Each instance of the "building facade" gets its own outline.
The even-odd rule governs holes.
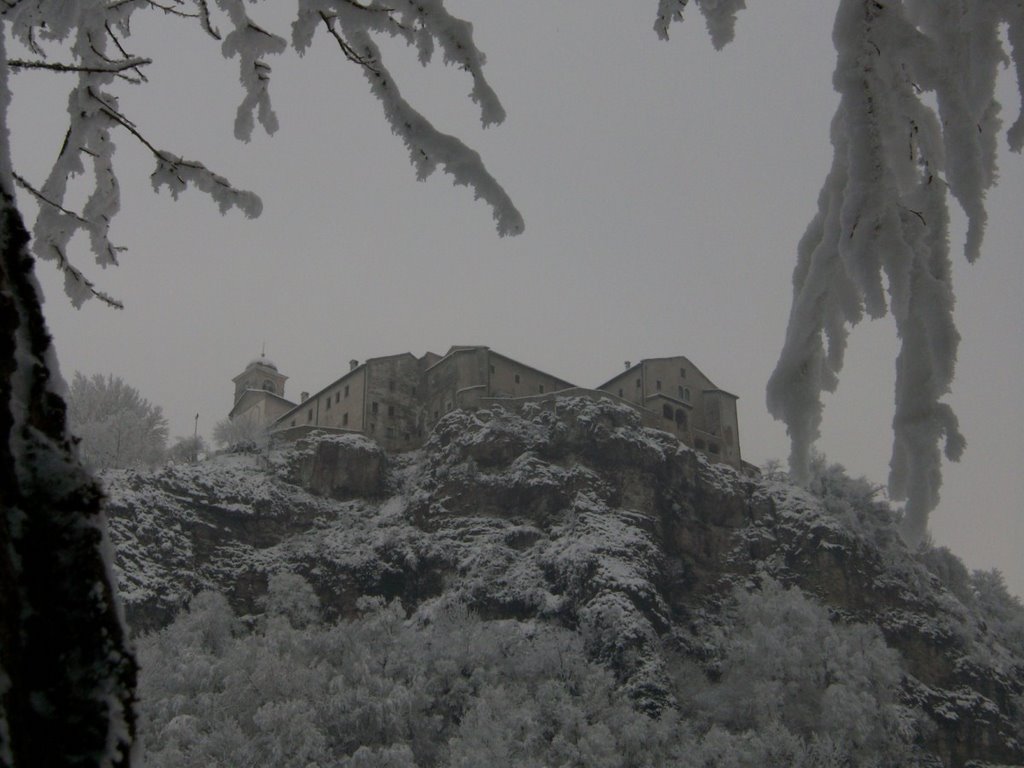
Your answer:
[[[592,397],[611,396],[639,410],[645,424],[670,432],[711,459],[741,467],[736,397],[718,388],[685,357],[651,358],[631,366],[596,389],[588,390],[482,346],[453,346],[443,356],[429,352],[419,358],[407,353],[350,362],[348,372],[311,396],[304,392],[297,403],[284,398],[285,377],[264,357],[254,360],[235,379],[235,403],[229,417],[265,426],[274,436],[288,440],[316,430],[367,434],[389,452],[419,448],[437,420],[456,408],[474,408],[484,399],[514,407],[518,402],[535,401],[566,390]]]
[[[691,361],[682,356],[646,359],[634,365],[626,363],[625,370],[597,388],[662,417],[660,428],[675,434],[684,443],[706,454],[714,460],[741,466],[742,460],[740,449],[737,407],[738,397],[716,387]]]

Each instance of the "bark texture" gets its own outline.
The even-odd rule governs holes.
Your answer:
[[[106,533],[100,488],[77,461],[65,423],[65,404],[53,387],[52,350],[28,249],[28,235],[11,195],[0,192],[0,585],[0,765],[16,767],[67,766],[128,766],[135,727],[133,703],[137,667],[130,651],[104,555]]]

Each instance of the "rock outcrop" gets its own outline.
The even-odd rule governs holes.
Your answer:
[[[886,506],[834,492],[821,498],[776,479],[744,476],[723,465],[713,465],[666,433],[643,428],[630,408],[569,397],[513,413],[500,409],[454,412],[440,422],[421,451],[387,458],[370,442],[357,436],[314,438],[262,459],[226,457],[205,464],[166,468],[152,475],[124,472],[107,475],[111,534],[117,550],[121,592],[130,624],[139,632],[164,625],[201,588],[221,589],[241,612],[256,612],[270,574],[295,571],[311,582],[326,610],[335,617],[354,615],[362,595],[398,598],[409,612],[428,599],[460,601],[483,617],[549,621],[581,631],[591,655],[613,669],[638,706],[652,714],[675,705],[666,661],[681,654],[714,670],[716,628],[728,622],[732,590],[768,579],[799,587],[829,607],[836,621],[874,623],[902,657],[905,674],[902,696],[934,724],[921,746],[944,765],[1024,762],[1021,703],[1024,686],[1024,638],[991,626],[966,584],[964,567],[940,550],[916,556],[905,549]]]

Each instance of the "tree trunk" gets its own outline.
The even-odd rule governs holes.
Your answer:
[[[68,766],[129,766],[135,726],[133,702],[137,666],[127,647],[126,630],[113,592],[100,487],[83,469],[74,454],[65,423],[65,403],[54,389],[53,347],[45,325],[25,228],[10,192],[0,189],[0,718],[0,765],[29,768]]]

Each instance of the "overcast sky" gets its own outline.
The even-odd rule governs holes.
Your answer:
[[[92,302],[79,311],[70,308],[52,265],[38,267],[63,373],[116,373],[164,409],[174,435],[191,434],[195,413],[205,436],[232,406],[233,378],[262,348],[288,377],[287,396],[320,389],[347,369],[347,360],[403,352],[445,351],[451,344],[482,344],[584,386],[594,386],[641,357],[685,354],[721,387],[738,394],[743,457],[756,464],[788,455],[786,431],[766,414],[763,390],[784,338],[796,244],[812,214],[831,156],[827,130],[838,99],[831,88],[833,3],[810,0],[757,3],[739,16],[737,40],[715,53],[695,9],[665,44],[651,30],[656,3],[531,0],[481,3],[464,0],[447,5],[473,22],[490,80],[510,115],[504,125],[481,131],[465,74],[437,63],[421,70],[412,52],[389,44],[390,66],[406,97],[442,129],[475,146],[527,219],[523,236],[498,239],[487,207],[440,175],[418,184],[400,141],[391,135],[357,68],[342,59],[333,41],[320,35],[304,60],[290,53],[273,60],[272,93],[282,129],[244,145],[231,138],[238,99],[237,66],[220,58],[218,45],[187,24],[155,13],[137,14],[130,52],[155,58],[146,87],[126,90],[120,104],[155,145],[195,158],[264,198],[263,217],[221,216],[201,194],[189,191],[178,202],[150,190],[151,156],[127,133],[117,137],[123,204],[112,239],[130,248],[118,269],[98,270],[82,242],[75,258],[101,288],[126,302],[122,313]],[[962,345],[952,402],[970,445],[961,464],[946,468],[941,507],[932,515],[932,535],[976,568],[999,567],[1018,596],[1024,593],[1021,381],[1024,368],[1023,158],[1008,153],[1002,142],[1000,186],[989,196],[990,225],[981,262],[969,268],[961,257],[962,216],[952,232]],[[896,343],[892,323],[888,319],[862,325],[853,335],[839,392],[827,400],[821,449],[834,461],[881,484],[887,477]],[[22,74],[16,78],[12,143],[16,170],[40,184],[63,137],[65,102],[55,75]],[[1008,117],[1018,109],[1014,82],[1007,74],[999,91]],[[253,16],[288,34],[270,15],[291,3],[255,5]]]

